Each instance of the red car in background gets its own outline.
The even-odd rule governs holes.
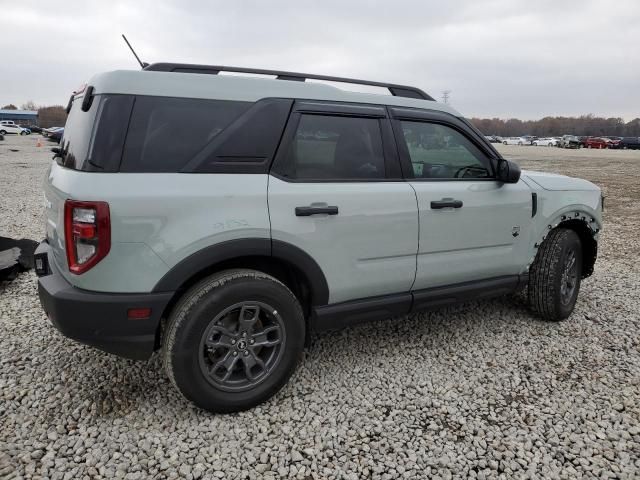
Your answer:
[[[584,146],[587,148],[596,148],[601,149],[608,148],[608,142],[606,139],[598,137],[588,137],[588,138],[584,140]]]

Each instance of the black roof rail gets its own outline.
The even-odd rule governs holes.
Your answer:
[[[391,94],[395,96],[404,97],[434,101],[434,98],[423,91],[415,87],[373,81],[331,76],[262,69],[249,68],[225,66],[207,65],[172,63],[155,63],[145,67],[144,70],[149,71],[207,74],[216,75],[221,72],[230,72],[245,73],[276,76],[278,80],[301,81],[303,82],[310,79],[373,86],[387,88]]]

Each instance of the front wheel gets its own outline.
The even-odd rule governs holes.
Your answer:
[[[228,270],[213,275],[197,284],[186,293],[173,310],[168,321],[163,350],[165,368],[171,381],[186,398],[202,408],[214,412],[231,412],[245,410],[263,402],[275,394],[287,381],[295,369],[303,349],[305,334],[305,322],[300,304],[291,291],[277,279],[261,272],[250,270]]]
[[[572,312],[575,306],[580,287],[582,272],[582,247],[580,239],[574,231],[566,228],[556,228],[550,232],[548,236],[540,246],[529,273],[528,299],[530,307],[546,320],[555,321],[567,318]]]

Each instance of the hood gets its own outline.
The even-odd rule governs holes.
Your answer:
[[[533,171],[523,170],[521,175],[534,182],[542,188],[546,190],[557,191],[596,191],[600,190],[598,186],[586,180],[557,174]]]

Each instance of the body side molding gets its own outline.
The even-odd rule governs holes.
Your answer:
[[[351,325],[388,318],[418,311],[437,308],[452,304],[484,298],[496,297],[514,292],[529,281],[527,274],[498,277],[432,288],[410,292],[387,295],[328,305],[313,308],[310,326],[313,331],[320,331],[338,329]]]

